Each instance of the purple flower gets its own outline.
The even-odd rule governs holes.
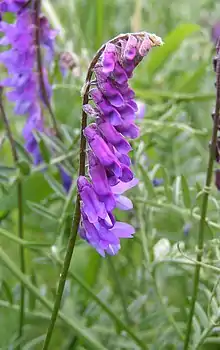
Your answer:
[[[67,193],[68,193],[73,181],[72,177],[68,174],[67,173],[62,166],[58,166],[60,174],[64,189],[65,189]]]
[[[79,193],[81,198],[83,202],[83,210],[86,216],[87,216],[90,223],[94,223],[98,221],[99,218],[104,219],[107,215],[107,214],[104,203],[99,200],[97,195],[93,187],[88,181],[85,177],[81,176],[78,179],[77,184]]]
[[[44,127],[43,106],[46,105],[39,81],[39,74],[37,64],[36,37],[35,14],[33,8],[25,5],[29,1],[19,0],[8,0],[0,2],[0,10],[5,11],[17,12],[15,22],[10,24],[1,20],[0,30],[3,36],[0,40],[0,46],[9,46],[8,50],[4,51],[0,53],[0,62],[4,64],[8,71],[9,76],[1,82],[1,85],[11,90],[6,94],[9,100],[15,104],[14,110],[15,114],[27,116],[25,125],[23,129],[23,135],[25,142],[25,148],[33,156],[33,163],[37,165],[42,162],[42,158],[38,143],[34,135],[35,131],[51,135],[51,131]],[[54,42],[57,32],[51,29],[48,21],[45,16],[40,15],[40,45],[46,49],[47,60],[43,60],[43,64],[52,60],[54,53]],[[51,99],[52,91],[48,78],[46,67],[44,64],[42,71],[45,88],[48,98]],[[64,170],[60,168],[62,178],[65,189],[69,189],[71,181],[68,177],[64,175]]]
[[[118,208],[122,210],[131,210],[133,207],[133,205],[130,199],[122,195],[125,192],[138,184],[138,179],[134,178],[131,181],[126,183],[120,182],[117,185],[113,186],[112,187],[112,191],[115,196],[117,209]]]
[[[218,39],[220,36],[220,21],[217,21],[212,27],[211,36],[214,43],[216,43]]]
[[[17,12],[21,10],[28,2],[30,0],[2,0],[0,3],[0,13],[3,12]]]
[[[102,63],[103,71],[104,74],[108,74],[114,71],[116,62],[117,62],[116,52],[116,48],[114,44],[108,43],[106,46],[102,59]]]
[[[82,221],[83,225],[80,230],[80,236],[84,239],[92,246],[96,249],[98,253],[104,257],[106,253],[110,255],[114,255],[117,254],[120,248],[120,238],[132,238],[134,232],[134,228],[130,225],[126,223],[119,222],[115,222],[114,227],[109,229],[102,225],[98,222],[95,224],[90,223],[86,216],[82,213]]]
[[[192,224],[190,223],[186,223],[183,227],[183,232],[184,236],[186,236],[187,237],[189,233],[192,228]]]
[[[99,129],[106,140],[116,148],[118,152],[121,152],[122,154],[126,154],[132,150],[130,149],[132,149],[130,145],[120,133],[116,130],[112,124],[107,121],[103,121],[100,119],[99,118],[98,125]]]
[[[113,194],[110,187],[105,169],[93,152],[89,151],[89,173],[91,177],[93,184],[94,189],[100,201],[104,203],[107,211],[110,212],[115,208],[116,204],[116,202]]]
[[[146,104],[143,102],[138,100],[136,101],[137,105],[138,109],[137,108],[136,114],[136,118],[139,119],[143,119],[145,117],[146,111]]]
[[[164,181],[162,178],[155,178],[152,180],[153,186],[158,187],[162,185]]]
[[[78,186],[81,202],[82,221],[80,231],[81,236],[103,256],[107,253],[114,256],[120,248],[120,238],[131,238],[134,233],[134,228],[128,224],[115,221],[113,211],[115,207],[125,211],[133,208],[132,202],[122,194],[137,184],[138,180],[134,178],[131,168],[131,161],[128,155],[132,148],[125,137],[136,138],[139,134],[139,130],[134,121],[139,107],[135,100],[134,91],[129,87],[128,82],[133,73],[134,69],[148,52],[152,45],[147,33],[143,35],[130,35],[113,43],[107,43],[101,55],[94,68],[96,86],[90,89],[90,95],[94,105],[88,104],[82,107],[84,111],[95,118],[95,122],[84,128],[84,134],[90,148],[88,155],[90,183],[86,178],[79,177]]]
[[[114,175],[118,177],[122,176],[122,170],[119,161],[103,138],[98,134],[97,128],[95,124],[92,124],[85,128],[84,133],[85,137],[86,137],[89,144],[94,153],[102,165],[110,170]]]

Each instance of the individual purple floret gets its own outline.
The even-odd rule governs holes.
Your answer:
[[[139,100],[137,101],[136,101],[138,108],[138,110],[136,112],[136,118],[141,120],[142,119],[145,117],[147,107],[145,103]]]
[[[165,181],[161,178],[155,178],[152,180],[153,186],[157,187],[161,186],[164,182]]]
[[[139,183],[134,177],[131,167],[131,161],[128,155],[132,148],[125,137],[136,138],[139,134],[139,129],[134,123],[138,106],[135,100],[135,93],[129,86],[128,82],[133,73],[134,69],[153,46],[161,44],[161,40],[155,36],[143,33],[141,34],[121,36],[113,42],[107,43],[101,55],[93,68],[94,78],[89,94],[93,102],[83,106],[83,111],[95,118],[95,122],[84,128],[84,134],[90,148],[88,154],[90,183],[85,177],[80,177],[78,181],[78,190],[80,195],[82,220],[80,231],[80,235],[103,256],[106,254],[115,255],[120,248],[120,238],[132,238],[135,229],[130,225],[115,221],[113,211],[116,207],[122,210],[131,210],[133,206],[132,201],[122,194]]]

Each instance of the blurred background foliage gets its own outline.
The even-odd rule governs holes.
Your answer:
[[[39,297],[45,297],[52,302],[71,224],[77,167],[81,105],[80,91],[89,61],[103,42],[120,33],[143,30],[153,32],[162,37],[165,43],[164,47],[154,49],[136,71],[132,82],[137,98],[146,104],[146,112],[144,118],[138,121],[141,128],[141,137],[133,142],[133,168],[140,182],[137,188],[129,192],[135,209],[130,213],[117,212],[117,220],[131,222],[136,228],[135,239],[122,242],[122,248],[118,256],[102,258],[84,242],[78,240],[62,303],[62,312],[72,323],[58,319],[50,349],[79,350],[92,348],[89,340],[86,344],[76,330],[79,325],[89,339],[93,337],[107,349],[133,349],[166,350],[182,349],[192,286],[192,281],[202,190],[207,165],[208,149],[212,125],[211,113],[214,105],[215,90],[212,63],[214,44],[211,40],[211,29],[220,18],[220,4],[213,0],[178,1],[132,0],[80,0],[52,1],[44,0],[44,9],[54,28],[59,29],[56,49],[58,54],[64,51],[74,52],[78,57],[78,72],[73,71],[63,78],[59,71],[57,61],[51,69],[50,78],[53,88],[53,108],[61,129],[64,142],[44,137],[39,138],[45,164],[33,169],[30,158],[24,150],[21,132],[25,119],[12,114],[12,106],[5,101],[5,107],[11,123],[21,161],[18,169],[14,168],[9,146],[2,123],[0,126],[0,245],[17,267],[19,266],[18,245],[24,243],[28,282],[37,288],[38,294],[28,289],[26,295],[26,321],[22,349],[41,349],[50,314],[48,305],[43,305]],[[192,349],[200,348],[214,350],[220,348],[220,291],[218,266],[220,257],[220,197],[214,184],[209,199],[209,203],[204,260],[207,265],[202,269],[195,315],[193,322]],[[13,276],[7,267],[0,265],[0,349],[15,349],[19,304],[20,275]],[[22,176],[24,189],[25,242],[16,241],[17,217],[16,182],[18,176]],[[56,165],[61,163],[73,178],[73,186],[67,196],[63,189]],[[155,186],[155,179],[160,179],[160,186]],[[55,151],[53,155],[48,151],[52,146]]]

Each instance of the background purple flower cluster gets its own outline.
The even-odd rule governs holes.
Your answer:
[[[81,207],[82,219],[81,236],[89,242],[103,257],[106,253],[112,255],[116,254],[120,248],[120,238],[130,238],[134,233],[134,228],[130,225],[116,221],[113,212],[116,207],[125,210],[132,209],[132,202],[122,194],[137,184],[138,180],[134,178],[131,168],[131,162],[128,154],[132,149],[125,137],[136,138],[139,134],[139,130],[134,121],[138,107],[134,99],[135,95],[133,90],[128,86],[128,81],[132,76],[134,69],[153,46],[147,32],[145,36],[128,35],[127,37],[118,39],[115,43],[108,43],[94,68],[95,81],[89,93],[94,104],[83,105],[84,110],[87,114],[95,116],[95,122],[85,128],[84,133],[90,148],[88,154],[90,183],[85,176],[80,176],[78,180],[78,188],[82,202]]]
[[[10,45],[9,50],[5,51],[0,54],[0,62],[6,66],[8,71],[9,77],[3,80],[1,84],[12,89],[7,94],[8,99],[16,104],[14,110],[15,114],[24,115],[28,117],[23,131],[23,135],[25,139],[25,144],[27,151],[33,154],[34,164],[41,162],[41,157],[38,145],[33,133],[34,129],[41,132],[44,130],[44,122],[42,110],[42,100],[41,91],[39,83],[39,73],[37,70],[36,47],[36,38],[35,11],[28,7],[18,13],[16,19],[15,23],[11,24],[2,21],[0,29],[5,34],[1,40],[1,45]],[[41,17],[40,24],[40,44],[44,45],[48,52],[48,56],[52,57],[51,53],[53,50],[53,41],[56,32],[51,30],[47,21],[44,17]],[[51,97],[51,88],[48,81],[45,67],[43,70],[43,77],[48,97]]]
[[[9,45],[9,49],[0,54],[0,62],[6,66],[9,76],[1,82],[1,86],[12,88],[6,94],[9,100],[15,103],[14,113],[20,115],[26,115],[27,119],[23,131],[23,136],[25,140],[25,149],[32,155],[34,164],[37,165],[42,161],[42,155],[37,141],[34,132],[43,132],[50,136],[53,133],[45,126],[44,111],[47,104],[43,93],[40,78],[44,85],[44,90],[47,96],[47,100],[50,101],[52,94],[52,90],[48,78],[47,69],[52,62],[54,57],[54,42],[57,34],[56,30],[51,29],[50,25],[46,17],[40,13],[36,13],[37,10],[32,6],[27,5],[28,1],[8,1],[1,2],[0,9],[4,12],[9,11],[16,12],[16,17],[15,22],[10,24],[1,20],[0,29],[4,35],[0,41],[1,46]],[[65,173],[63,169],[59,167],[61,177],[63,182],[64,188],[68,191],[72,181],[69,175]],[[41,70],[39,70],[37,47],[38,45],[42,49],[43,57]],[[39,42],[37,42],[37,31],[39,31]]]

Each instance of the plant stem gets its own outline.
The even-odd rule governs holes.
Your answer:
[[[5,126],[10,144],[14,165],[17,166],[18,160],[18,155],[16,149],[15,143],[7,117],[3,106],[2,97],[3,90],[1,88],[0,93],[0,110],[4,126]],[[18,216],[18,235],[19,239],[23,239],[24,235],[23,234],[23,210],[22,187],[22,183],[20,175],[17,180],[17,194]],[[24,310],[25,304],[25,289],[22,283],[21,285],[20,294],[20,307],[19,320],[18,339],[21,340],[23,335],[23,327],[25,320]],[[20,267],[23,274],[25,274],[26,269],[25,264],[24,247],[20,244],[19,249]],[[20,349],[20,345],[18,345],[16,349]]]
[[[220,53],[218,49],[217,65],[216,68],[216,100],[214,122],[210,150],[209,159],[206,177],[206,182],[204,190],[201,212],[201,216],[199,228],[198,241],[198,248],[196,260],[200,263],[202,260],[203,255],[204,237],[204,233],[206,222],[206,217],[208,205],[209,192],[212,179],[213,168],[216,151],[217,138],[219,122],[220,104]],[[187,325],[186,334],[184,345],[184,350],[187,350],[189,346],[191,332],[192,330],[192,324],[198,292],[201,265],[199,264],[195,267],[194,279],[193,284],[193,291],[190,309]]]
[[[36,0],[35,3],[35,37],[36,51],[37,69],[39,80],[40,89],[42,93],[43,99],[44,102],[50,114],[53,125],[53,127],[57,136],[60,137],[60,133],[58,127],[49,99],[45,84],[44,77],[43,69],[41,52],[40,43],[41,40],[40,35],[40,16],[41,0]]]

